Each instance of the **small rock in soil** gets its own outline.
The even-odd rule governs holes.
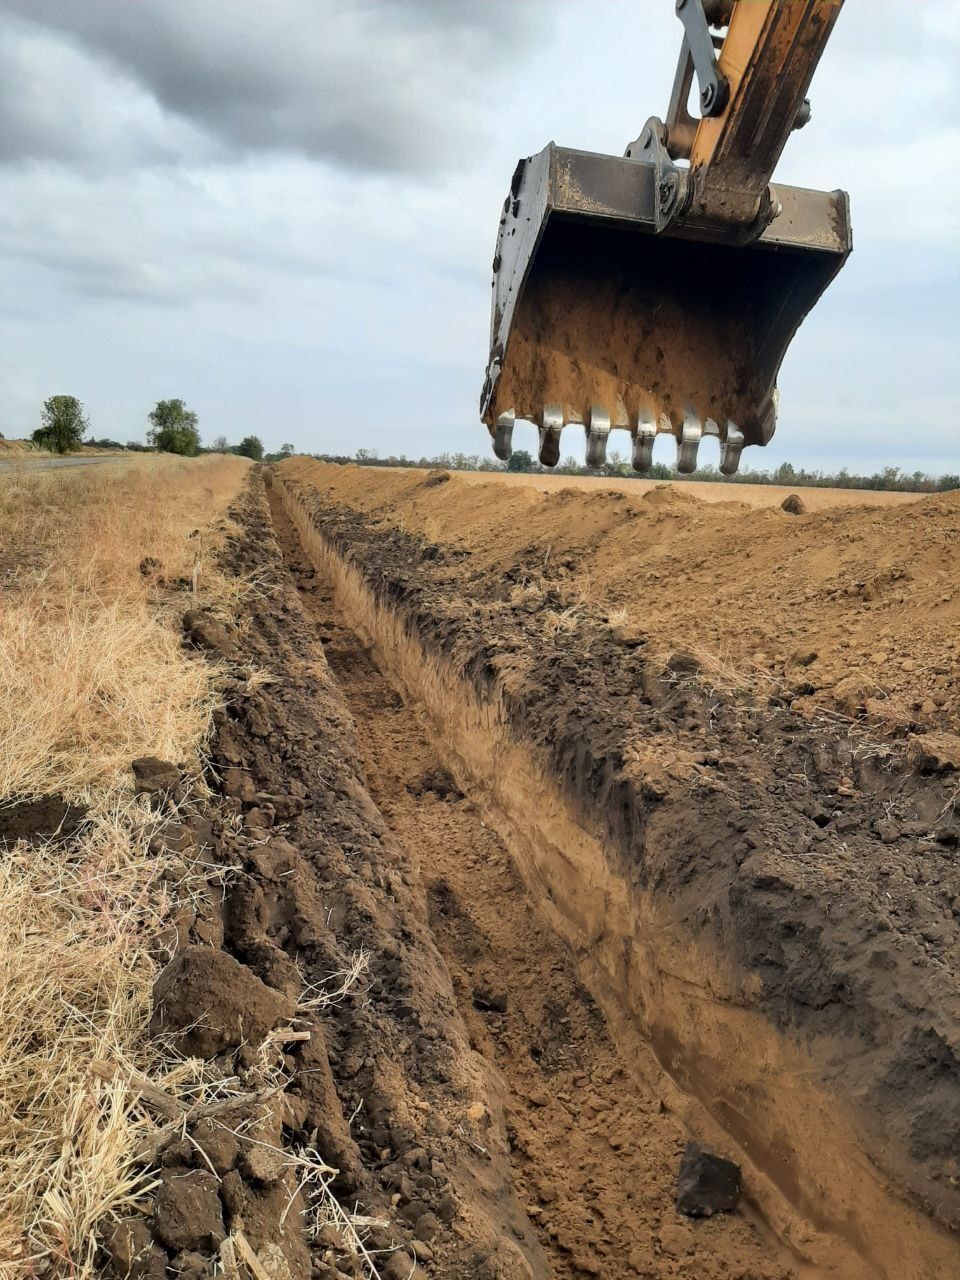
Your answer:
[[[677,1209],[688,1216],[707,1217],[736,1208],[741,1193],[741,1173],[738,1165],[706,1150],[695,1142],[688,1142],[684,1150],[678,1174]]]
[[[229,1128],[213,1119],[203,1119],[196,1123],[192,1130],[192,1137],[219,1176],[234,1168],[239,1150],[239,1142],[236,1136]]]
[[[911,736],[908,746],[908,758],[921,773],[960,771],[960,736],[945,732]]]
[[[208,1058],[225,1049],[245,1044],[257,1046],[278,1023],[293,1015],[294,1001],[266,985],[248,968],[223,951],[208,947],[193,945],[187,947],[166,966],[154,985],[154,1030],[183,1031],[182,1043],[186,1053]]]
[[[799,495],[791,494],[781,503],[781,509],[785,512],[792,515],[803,515],[806,511],[806,507]]]
[[[473,993],[473,1005],[478,1011],[505,1014],[508,1006],[508,1000],[505,994],[493,992],[486,988],[478,988]]]
[[[149,1274],[153,1237],[145,1221],[140,1218],[131,1218],[119,1222],[108,1233],[104,1241],[105,1248],[110,1258],[111,1271],[117,1278],[141,1280]]]
[[[154,1216],[156,1235],[164,1245],[173,1250],[188,1250],[195,1249],[212,1251],[218,1248],[225,1235],[220,1199],[218,1193],[219,1181],[215,1175],[205,1170],[164,1169],[161,1174],[161,1184],[156,1194]]]
[[[414,1228],[417,1238],[422,1241],[432,1241],[440,1231],[440,1223],[437,1217],[431,1212],[422,1213],[417,1219]]]
[[[232,655],[235,651],[234,641],[224,625],[202,610],[188,610],[182,617],[182,628],[187,639],[200,649],[226,657]]]
[[[172,792],[180,786],[180,771],[176,764],[148,756],[132,760],[135,789],[136,795],[149,795]]]
[[[409,1280],[416,1264],[409,1254],[401,1251],[393,1254],[385,1266],[383,1274],[386,1280]]]

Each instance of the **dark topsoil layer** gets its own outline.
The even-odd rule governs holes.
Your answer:
[[[829,1089],[853,1105],[872,1140],[874,1158],[946,1225],[960,1225],[960,904],[958,776],[947,763],[903,740],[874,741],[870,725],[837,718],[810,723],[788,709],[797,691],[786,690],[764,702],[721,695],[705,686],[691,657],[678,653],[665,670],[652,670],[643,657],[643,636],[620,634],[600,613],[581,606],[558,629],[545,626],[546,614],[570,605],[539,550],[500,582],[470,572],[469,555],[365,516],[287,480],[327,542],[358,570],[377,598],[398,612],[427,648],[443,656],[471,680],[481,697],[503,698],[515,736],[535,749],[588,829],[599,833],[629,882],[659,894],[695,936],[706,936],[747,971],[761,976],[756,1004],[776,1027],[810,1046],[829,1070]],[[638,742],[657,751],[667,767],[645,777],[635,764]],[[671,777],[670,760],[691,762]],[[541,589],[511,590],[534,579]]]
[[[330,1188],[338,1203],[380,1222],[360,1231],[383,1276],[425,1280],[415,1256],[450,1280],[529,1280],[542,1253],[510,1186],[509,1146],[491,1134],[473,1143],[469,1113],[486,1095],[444,965],[432,940],[422,890],[365,789],[351,720],[281,559],[257,474],[231,514],[243,530],[223,557],[224,567],[257,583],[236,628],[192,614],[184,621],[187,641],[227,660],[226,706],[217,716],[209,773],[222,798],[212,818],[169,825],[166,838],[179,853],[199,843],[207,860],[226,867],[224,900],[181,913],[172,959],[156,983],[156,1030],[177,1034],[184,1051],[211,1059],[255,1098],[188,1122],[159,1144],[160,1185],[150,1217],[121,1222],[106,1238],[115,1275],[201,1277],[215,1274],[225,1234],[240,1230],[272,1275],[321,1280],[366,1275],[340,1224],[315,1215],[317,1197],[296,1191],[305,1170],[289,1160],[311,1149],[337,1172]],[[292,1026],[310,1037],[285,1041],[286,1086],[265,1098],[261,1048],[273,1029]],[[326,1003],[319,993],[336,991],[360,952],[372,959],[352,989]]]

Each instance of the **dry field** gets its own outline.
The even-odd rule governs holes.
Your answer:
[[[142,1195],[149,1178],[130,1160],[141,1130],[136,1091],[120,1076],[108,1083],[90,1076],[97,1060],[155,1074],[170,1067],[145,1037],[157,964],[151,949],[173,899],[164,864],[146,848],[155,824],[147,804],[133,795],[132,759],[148,755],[179,762],[196,774],[216,698],[212,667],[183,653],[179,622],[183,599],[223,601],[225,585],[211,569],[210,558],[220,535],[213,529],[249,469],[237,458],[188,462],[159,458],[114,472],[23,473],[0,476],[0,841],[0,1010],[0,1183],[5,1189],[0,1224],[0,1275],[91,1273],[96,1249],[94,1231],[100,1221]],[[66,845],[55,835],[85,813],[81,834]]]
[[[2,1274],[333,1280],[952,1280],[960,1271],[960,498],[803,491],[807,514],[782,512],[780,490],[324,466],[302,458],[259,469],[233,458],[139,464],[98,474],[0,476],[0,669],[8,696],[0,709],[0,937],[0,1182],[19,1188],[0,1229]],[[175,795],[133,794],[131,760],[147,755],[174,763]],[[707,1203],[691,1139],[727,1161],[725,1195]]]

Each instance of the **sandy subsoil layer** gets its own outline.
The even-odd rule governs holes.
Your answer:
[[[531,846],[519,856],[523,880],[543,891],[538,905],[574,945],[580,975],[614,1024],[621,1045],[639,1028],[674,1081],[739,1144],[754,1168],[812,1227],[802,1251],[847,1276],[945,1277],[955,1274],[960,1104],[957,964],[960,959],[955,672],[942,658],[957,644],[945,623],[956,606],[952,535],[960,504],[944,498],[881,512],[838,512],[812,532],[780,513],[706,509],[670,490],[633,505],[612,496],[507,491],[409,472],[377,489],[377,473],[289,464],[279,468],[288,502],[315,557],[338,580],[340,603],[377,642],[379,659],[418,691],[459,766],[481,779]],[[849,656],[832,641],[831,625],[851,635],[852,655],[872,630],[905,628],[910,615],[913,670],[900,665],[884,696],[909,708],[907,723],[840,713],[841,694],[823,675]],[[769,637],[779,617],[793,619],[791,656],[772,654],[768,679],[719,681],[690,643],[692,630],[712,624],[729,643],[761,626]],[[666,564],[700,544],[722,550],[736,534],[753,554],[757,579],[735,597],[702,556],[682,591],[653,590]],[[817,649],[803,649],[802,617],[805,589],[817,596]],[[434,896],[435,930],[455,974],[465,967]],[[594,595],[571,599],[570,588],[588,567],[600,581]],[[828,561],[847,590],[825,592],[815,558]],[[481,939],[498,935],[467,898],[466,913]],[[870,578],[852,578],[865,547],[875,557]],[[455,919],[465,894],[443,869]],[[903,578],[904,539],[923,574]],[[619,593],[631,606],[612,620],[608,601]],[[712,574],[710,592],[690,590],[697,573]],[[930,691],[929,708],[911,706],[917,686]],[[605,576],[600,553],[621,553]]]

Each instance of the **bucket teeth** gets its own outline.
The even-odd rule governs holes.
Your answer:
[[[725,475],[733,475],[737,473],[745,440],[744,435],[734,423],[728,421],[725,437],[721,444],[720,472]]]
[[[608,439],[611,427],[610,415],[603,409],[594,405],[591,409],[589,423],[586,428],[586,466],[592,469],[599,469],[605,465]]]
[[[701,422],[692,411],[688,410],[685,415],[677,445],[677,453],[676,470],[682,474],[690,474],[696,470],[698,449],[703,432]]]
[[[493,436],[493,451],[496,457],[503,461],[508,461],[512,454],[512,436],[515,423],[515,414],[511,411],[498,416]]]
[[[656,424],[650,420],[644,420],[639,423],[637,431],[633,439],[632,465],[635,470],[641,473],[649,472],[653,464],[653,447],[657,432]]]
[[[549,467],[556,466],[560,458],[560,450],[561,432],[563,425],[563,412],[561,407],[554,405],[548,405],[542,410],[539,426],[539,460],[542,465]]]

